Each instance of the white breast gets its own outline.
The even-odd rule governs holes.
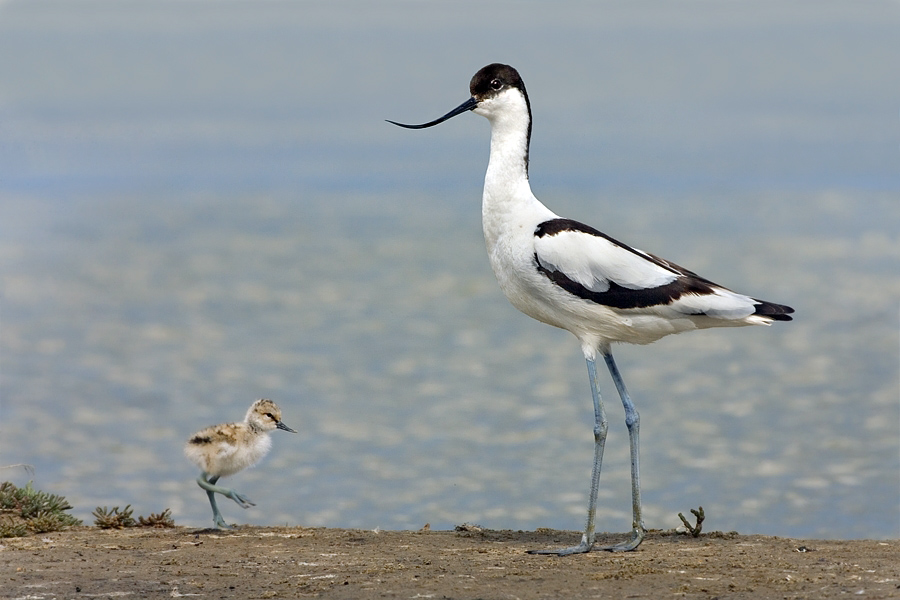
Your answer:
[[[268,434],[257,434],[246,440],[241,444],[232,448],[224,448],[219,451],[220,475],[225,476],[233,474],[257,463],[270,451],[272,443]]]

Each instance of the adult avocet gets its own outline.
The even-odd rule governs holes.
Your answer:
[[[639,465],[639,417],[612,356],[611,345],[617,341],[644,345],[670,334],[712,327],[758,325],[791,320],[792,308],[736,293],[673,263],[620,242],[583,223],[559,217],[540,202],[531,191],[528,174],[532,116],[527,92],[519,73],[509,65],[491,64],[476,72],[470,83],[471,98],[444,116],[422,125],[393,124],[412,129],[431,127],[469,110],[487,118],[491,125],[490,157],[484,183],[482,213],[484,235],[490,263],[505,295],[516,308],[536,320],[571,331],[579,341],[587,363],[595,414],[595,450],[586,528],[578,546],[534,552],[564,555],[591,551],[595,542],[594,522],[601,464],[608,425],[598,386],[595,362],[598,354],[603,357],[623,403],[630,442],[632,484],[633,526],[630,540],[604,549],[614,551],[630,551],[640,546],[645,534],[641,512]]]

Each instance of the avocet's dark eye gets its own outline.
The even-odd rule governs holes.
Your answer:
[[[501,80],[497,79],[493,79],[490,83],[492,89],[496,90],[500,90],[503,86],[503,84]]]
[[[279,419],[276,419],[274,415],[271,413],[266,413],[266,416],[269,418],[274,421],[276,421]]]

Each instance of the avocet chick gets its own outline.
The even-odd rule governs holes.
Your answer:
[[[297,433],[281,421],[281,409],[269,399],[259,399],[253,403],[247,412],[243,422],[222,424],[206,428],[191,436],[184,448],[185,455],[203,471],[196,481],[206,491],[212,508],[214,522],[217,528],[228,528],[216,504],[215,494],[219,493],[233,500],[243,508],[256,505],[246,497],[230,489],[214,485],[220,477],[232,475],[260,461],[271,449],[271,440],[268,433],[276,429]]]

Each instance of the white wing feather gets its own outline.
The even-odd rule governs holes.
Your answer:
[[[682,314],[703,314],[709,317],[726,320],[742,320],[754,314],[758,302],[749,297],[718,286],[713,286],[713,294],[684,294],[671,304],[670,308]]]
[[[591,291],[600,293],[608,291],[611,281],[623,287],[636,290],[653,288],[670,283],[678,278],[678,274],[655,263],[641,252],[637,254],[616,244],[605,238],[578,231],[563,231],[556,234],[535,238],[535,250],[540,264],[549,270],[559,272]]]
[[[571,230],[535,238],[535,250],[539,263],[548,270],[559,272],[593,292],[602,293],[609,291],[611,282],[629,290],[649,290],[672,283],[680,277],[691,278],[697,277],[692,273],[683,271],[677,266],[668,264],[640,250],[625,248],[604,237],[575,230]],[[651,310],[666,312],[673,315],[704,315],[718,319],[740,321],[752,316],[759,301],[704,280],[701,285],[709,292],[705,293],[684,293],[663,305],[658,305]]]

